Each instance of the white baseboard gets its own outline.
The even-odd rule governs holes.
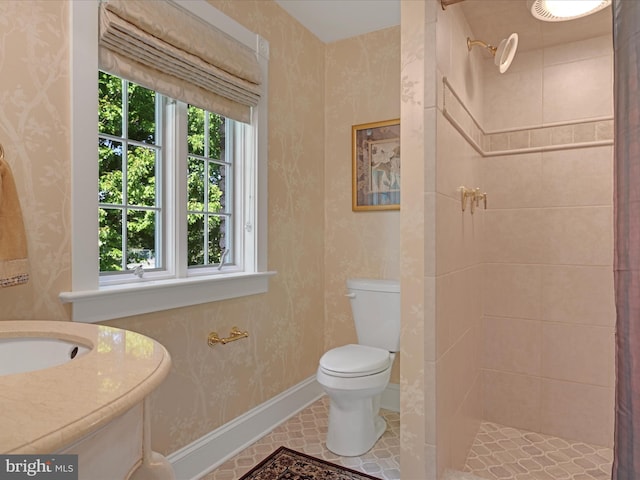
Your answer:
[[[321,397],[324,393],[314,375],[222,426],[210,432],[194,442],[166,457],[174,468],[177,480],[197,480],[217,467],[268,433],[276,427]]]
[[[324,395],[322,388],[316,381],[316,376],[314,375],[222,426],[210,432],[194,442],[171,454],[167,458],[174,468],[177,480],[198,480],[290,418]],[[381,397],[381,407],[393,411],[399,412],[400,393],[398,384],[389,384]]]

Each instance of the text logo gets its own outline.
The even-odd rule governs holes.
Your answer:
[[[0,480],[28,480],[32,479],[41,480],[78,480],[78,455],[0,455]]]

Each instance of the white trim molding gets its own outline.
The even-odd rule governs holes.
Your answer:
[[[324,393],[314,375],[213,431],[167,457],[175,472],[177,480],[198,480],[259,439],[312,403],[322,397]]]
[[[153,280],[134,285],[115,285],[94,290],[85,290],[70,292],[62,292],[59,296],[62,302],[72,304],[73,320],[77,322],[94,323],[111,319],[160,311],[244,296],[264,293],[268,292],[268,279],[277,272],[266,272],[229,274],[224,276],[200,277],[192,277],[179,280]]]

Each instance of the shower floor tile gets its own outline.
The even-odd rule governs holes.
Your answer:
[[[323,397],[229,460],[199,480],[236,480],[279,447],[283,446],[356,470],[387,480],[400,480],[400,443],[399,439],[400,427],[399,413],[381,409],[381,414],[387,423],[387,430],[372,449],[360,457],[340,457],[327,450],[324,444],[328,422],[329,400],[327,396]]]
[[[483,421],[466,460],[465,471],[489,480],[611,480],[612,449],[531,432]]]

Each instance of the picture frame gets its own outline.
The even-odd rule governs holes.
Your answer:
[[[352,125],[352,211],[399,210],[400,206],[400,119],[389,120],[357,125]]]

